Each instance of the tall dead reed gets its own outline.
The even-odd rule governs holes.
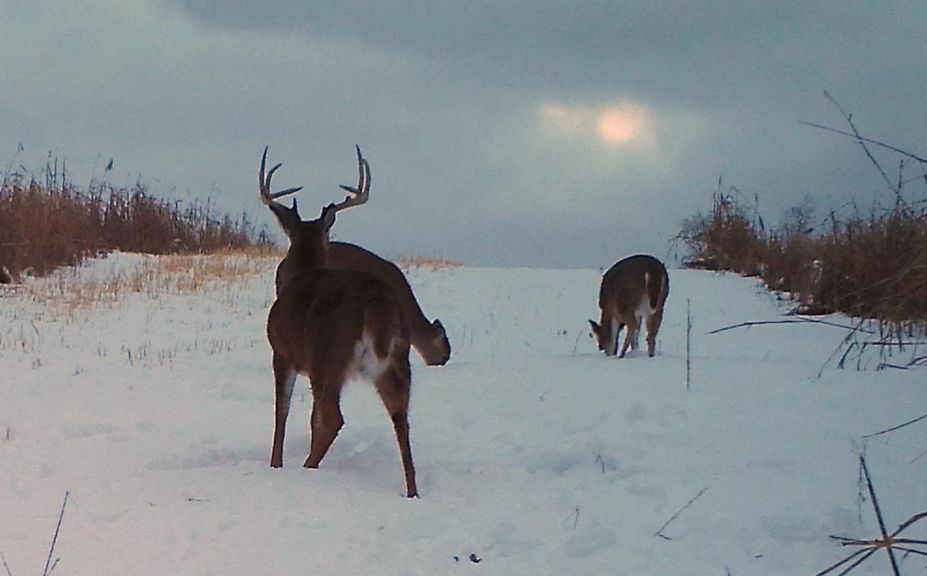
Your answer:
[[[211,203],[196,203],[186,206],[151,196],[146,186],[140,182],[129,188],[115,186],[106,182],[94,181],[86,191],[68,181],[63,165],[59,172],[57,161],[49,164],[38,178],[7,173],[0,185],[0,266],[7,268],[15,279],[27,270],[36,275],[43,275],[62,265],[73,265],[86,257],[114,250],[160,254],[204,253],[222,250],[272,246],[272,241],[264,230],[257,231],[245,213],[237,218],[217,215]]]
[[[734,187],[725,192],[719,184],[709,213],[697,215],[684,221],[677,239],[686,249],[685,266],[760,276],[771,289],[787,292],[802,305],[801,310],[823,312],[839,311],[867,323],[877,338],[863,344],[880,348],[923,344],[927,328],[927,198],[912,199],[914,192],[905,187],[920,183],[927,184],[927,159],[860,135],[849,114],[840,109],[852,129],[848,132],[811,124],[855,139],[882,175],[893,197],[889,203],[875,202],[867,212],[855,207],[853,214],[840,216],[832,212],[825,220],[815,222],[813,202],[809,199],[787,211],[782,223],[770,229],[766,228],[753,206]],[[874,145],[902,155],[897,181],[890,179],[871,151]],[[912,165],[918,171],[914,177],[905,177]]]

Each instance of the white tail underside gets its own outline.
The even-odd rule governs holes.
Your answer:
[[[362,336],[361,340],[357,342],[352,366],[353,372],[362,377],[369,380],[374,381],[382,375],[388,367],[388,356],[385,358],[378,358],[368,333],[365,331]]]

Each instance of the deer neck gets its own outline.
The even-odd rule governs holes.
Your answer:
[[[296,242],[291,245],[285,258],[286,264],[287,274],[291,276],[296,273],[302,273],[325,269],[327,268],[328,256],[326,246],[320,246],[316,244],[307,244]]]

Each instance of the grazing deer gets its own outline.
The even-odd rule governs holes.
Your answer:
[[[400,301],[411,331],[411,344],[418,352],[429,366],[444,365],[448,362],[451,352],[451,346],[444,327],[440,320],[429,321],[420,307],[404,274],[395,264],[357,245],[332,240],[329,244],[329,253],[328,268],[335,270],[360,271],[372,274],[389,284]],[[285,258],[277,268],[276,283],[279,289],[283,277],[289,274],[287,270],[288,263]],[[293,208],[282,208],[291,212],[298,210],[294,201]]]
[[[399,447],[408,497],[417,497],[417,490],[409,437],[408,408],[410,395],[409,330],[398,298],[388,284],[369,273],[328,270],[329,233],[338,211],[365,203],[368,199],[370,179],[368,163],[357,148],[359,180],[356,188],[341,186],[351,194],[342,202],[324,207],[318,219],[302,221],[296,208],[283,207],[276,199],[297,192],[301,187],[271,193],[271,179],[279,164],[266,171],[266,147],[259,171],[260,198],[275,215],[289,238],[286,272],[278,278],[277,296],[268,315],[267,332],[272,351],[276,393],[274,434],[271,461],[271,467],[282,467],[285,428],[296,376],[302,373],[310,378],[313,404],[310,420],[310,452],[303,466],[316,469],[344,423],[340,407],[340,394],[346,379],[356,375],[363,376],[373,382],[392,420]]]
[[[621,260],[612,266],[603,277],[600,289],[599,304],[601,311],[600,323],[589,320],[592,330],[598,341],[598,348],[610,356],[624,357],[630,344],[636,350],[638,334],[642,323],[646,320],[648,355],[653,358],[655,351],[655,339],[662,321],[664,306],[669,290],[669,281],[665,266],[657,259],[648,255],[634,255]],[[619,354],[618,339],[620,332],[626,325],[628,330]]]

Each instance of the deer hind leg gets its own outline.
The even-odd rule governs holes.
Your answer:
[[[313,388],[313,406],[310,419],[310,452],[304,464],[305,468],[317,468],[329,449],[343,425],[344,421],[340,408],[340,391],[337,385],[325,384],[320,379],[312,380]]]
[[[637,329],[634,333],[633,337],[630,341],[630,347],[632,351],[638,350],[639,346],[640,329],[643,325],[642,317],[637,316],[635,319]],[[630,331],[629,334],[630,337]]]
[[[408,352],[404,356],[400,354],[394,354],[390,367],[379,376],[375,383],[378,392],[392,421],[399,448],[405,479],[407,498],[413,498],[418,496],[415,478],[415,470],[411,450],[408,419],[408,411],[411,381]]]
[[[636,341],[638,336],[639,324],[637,318],[633,315],[627,320],[629,320],[626,324],[627,333],[626,334],[619,354],[619,358],[624,358],[627,350],[631,343]],[[617,337],[616,342],[617,344]]]
[[[273,359],[273,367],[275,382],[275,423],[271,459],[271,466],[275,468],[283,467],[283,451],[286,423],[290,407],[291,398],[297,374],[293,367],[276,354]]]
[[[662,309],[648,316],[647,323],[647,334],[648,356],[652,358],[655,354],[655,342],[657,334],[662,322]]]

